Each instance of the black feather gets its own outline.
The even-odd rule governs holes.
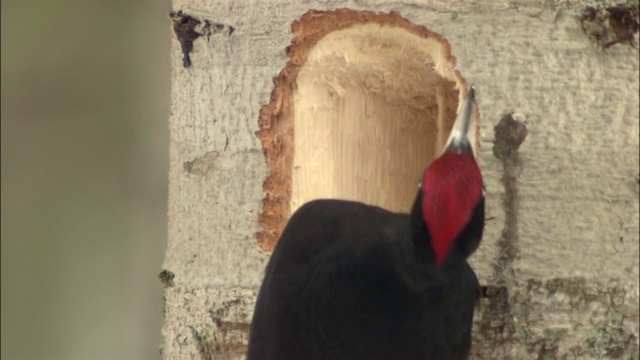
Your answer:
[[[269,261],[256,304],[249,341],[248,360],[325,360],[458,359],[468,359],[471,342],[471,323],[479,292],[479,282],[465,259],[478,245],[483,230],[484,204],[483,198],[476,207],[473,217],[461,234],[465,241],[457,241],[451,256],[440,269],[435,266],[430,248],[428,232],[422,221],[418,221],[415,207],[412,215],[393,213],[380,208],[349,201],[333,200],[317,200],[305,204],[291,217]]]

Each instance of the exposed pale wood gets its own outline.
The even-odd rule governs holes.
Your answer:
[[[446,138],[457,107],[458,86],[465,87],[452,71],[454,64],[442,65],[436,63],[449,60],[439,55],[447,52],[446,45],[432,38],[420,37],[401,28],[371,24],[356,26],[328,34],[312,48],[306,62],[298,74],[294,95],[294,136],[295,140],[291,208],[292,212],[309,200],[320,198],[335,198],[359,201],[401,212],[407,212],[415,196],[417,184],[425,167],[441,149],[441,139]],[[438,123],[438,115],[447,122]],[[436,70],[450,70],[439,75]]]

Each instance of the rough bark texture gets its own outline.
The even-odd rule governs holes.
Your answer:
[[[601,33],[593,34],[593,20],[580,21],[580,3],[559,10],[535,1],[506,2],[410,1],[387,3],[380,1],[258,1],[174,0],[174,10],[199,21],[186,21],[176,28],[187,29],[173,40],[172,102],[170,159],[169,242],[162,275],[166,288],[163,355],[165,359],[242,359],[255,298],[269,254],[259,248],[255,234],[261,230],[258,220],[265,194],[262,187],[268,172],[260,141],[256,136],[260,107],[269,102],[273,79],[286,65],[285,49],[291,42],[290,24],[311,9],[353,8],[358,10],[395,11],[412,22],[443,35],[450,42],[461,76],[477,86],[481,116],[481,165],[485,179],[488,222],[484,240],[471,262],[483,284],[507,287],[484,300],[476,318],[473,357],[479,359],[502,358],[638,358],[639,230],[639,73],[638,50],[624,42],[603,48]],[[509,123],[495,127],[505,114],[514,112],[512,118],[524,122],[529,133],[520,148],[508,148]],[[193,45],[188,58],[182,50]]]

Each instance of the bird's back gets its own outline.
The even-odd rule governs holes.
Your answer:
[[[354,202],[334,200],[317,200],[304,205],[291,218],[271,256],[257,302],[251,329],[248,360],[329,359],[466,359],[470,343],[470,328],[478,285],[475,275],[466,262],[461,264],[462,270],[444,274],[443,278],[430,278],[436,271],[424,271],[424,285],[418,289],[410,287],[402,273],[413,270],[404,263],[406,246],[412,246],[409,215],[392,213],[382,209]]]

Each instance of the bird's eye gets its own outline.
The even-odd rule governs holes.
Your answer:
[[[420,180],[418,182],[418,188],[421,189],[423,184],[423,182],[424,181]]]

